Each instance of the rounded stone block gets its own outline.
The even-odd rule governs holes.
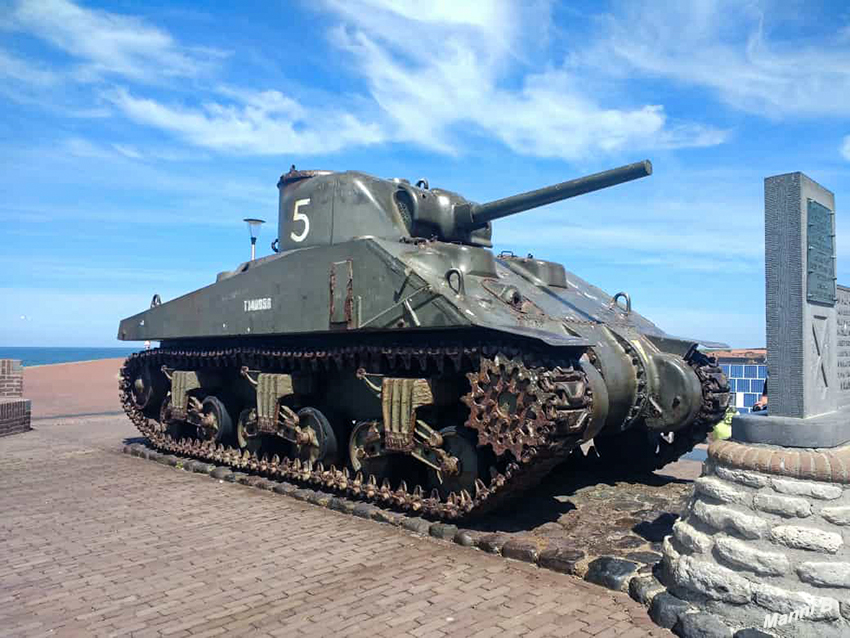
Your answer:
[[[409,531],[424,535],[429,535],[430,523],[424,519],[417,517],[407,517],[402,521],[401,526]]]
[[[538,564],[543,567],[566,574],[576,574],[577,570],[577,564],[585,558],[585,552],[577,549],[564,547],[553,547],[545,550],[541,553],[538,560]]]
[[[715,539],[715,549],[718,555],[728,563],[737,568],[751,571],[757,574],[778,576],[787,573],[790,568],[790,561],[783,553],[762,551],[743,541],[729,537],[720,537]]]
[[[673,524],[673,530],[674,536],[679,543],[690,551],[698,553],[706,553],[710,551],[713,544],[711,537],[695,528],[683,520],[680,520]]]
[[[704,595],[712,599],[738,604],[742,604],[750,601],[752,596],[752,583],[731,570],[710,562],[696,560],[689,556],[682,556],[673,564],[672,576],[677,585]]]
[[[731,638],[732,632],[730,628],[719,618],[715,615],[703,612],[687,613],[680,615],[678,621],[673,628],[673,632],[682,638]]]
[[[629,582],[629,594],[632,599],[644,605],[648,605],[656,595],[665,590],[664,585],[651,575],[632,578]]]
[[[742,485],[754,488],[764,488],[768,483],[770,477],[767,476],[743,470],[727,468],[719,465],[714,469],[716,475],[722,479],[728,481],[733,481]]]
[[[353,514],[356,504],[353,502],[343,498],[335,497],[330,500],[328,508],[342,513]]]
[[[770,533],[771,541],[784,545],[793,549],[797,549],[834,554],[843,546],[843,540],[840,534],[822,530],[816,528],[791,525],[781,525],[773,528]]]
[[[715,477],[705,476],[696,479],[694,483],[695,490],[700,493],[711,498],[727,503],[748,505],[752,499],[752,495],[749,491],[743,490],[740,487]]]
[[[332,497],[322,492],[315,491],[311,491],[307,496],[306,501],[312,504],[317,505],[323,507],[328,507],[329,504]]]
[[[205,462],[201,461],[197,461],[194,465],[193,471],[197,473],[208,474],[212,472],[216,467],[215,465]]]
[[[766,512],[789,518],[803,518],[811,516],[812,512],[812,507],[805,499],[798,497],[785,496],[766,494],[757,494],[752,501],[755,509]]]
[[[489,553],[496,554],[500,553],[505,543],[509,540],[508,536],[501,534],[491,534],[481,538],[478,544],[480,549]]]
[[[371,518],[373,513],[377,508],[374,506],[367,503],[357,503],[353,511],[354,516],[361,518],[367,519]]]
[[[815,586],[820,587],[850,588],[850,563],[846,562],[807,562],[797,566],[797,573],[800,579]]]
[[[600,557],[589,563],[587,572],[584,578],[588,581],[618,591],[625,591],[627,587],[629,579],[635,574],[638,568],[637,564],[633,562],[613,557]]]
[[[756,516],[739,511],[727,506],[708,504],[699,500],[694,503],[693,510],[694,514],[707,524],[719,530],[731,530],[748,539],[757,539],[762,537],[766,532],[768,525],[766,521]]]
[[[298,489],[294,484],[283,482],[278,484],[273,487],[273,491],[276,493],[286,495],[291,495]]]
[[[537,563],[539,559],[539,551],[538,547],[535,543],[521,539],[511,539],[502,546],[502,554],[504,557],[531,563]]]
[[[188,460],[184,460],[181,465],[181,469],[188,472],[194,472],[195,467],[197,462],[194,460],[190,459]]]
[[[388,523],[392,525],[400,525],[405,518],[402,514],[376,507],[372,512],[372,519],[381,522]]]
[[[475,544],[475,540],[474,536],[465,530],[459,530],[452,539],[457,544],[466,547],[473,547]]]
[[[219,466],[210,472],[211,477],[219,480],[223,480],[229,475],[233,473],[228,467]]]
[[[754,601],[760,606],[772,612],[783,614],[798,612],[804,607],[808,608],[806,618],[810,620],[835,620],[839,618],[839,604],[837,600],[829,597],[815,596],[804,592],[787,590],[775,586],[764,584],[758,584],[754,591]]]
[[[652,600],[650,607],[649,614],[652,620],[659,626],[669,629],[676,625],[680,616],[687,612],[690,608],[689,604],[667,592],[663,592],[656,595]]]
[[[820,515],[829,522],[841,526],[850,526],[850,506],[837,506],[833,507],[823,507],[820,511]]]
[[[136,456],[140,456],[149,449],[143,444],[139,443],[134,443],[129,446],[131,455]]]
[[[433,523],[429,529],[429,534],[433,537],[448,540],[452,540],[458,531],[458,527],[452,524],[438,523]]]
[[[842,494],[843,490],[840,486],[836,485],[817,482],[772,477],[770,480],[771,487],[776,491],[785,494],[815,498],[823,500],[833,500],[839,498]]]

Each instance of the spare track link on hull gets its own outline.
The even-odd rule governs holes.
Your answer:
[[[347,347],[324,350],[280,350],[264,348],[234,348],[219,350],[158,349],[134,353],[124,363],[119,381],[120,399],[128,418],[157,449],[290,481],[439,519],[454,520],[476,516],[492,510],[538,483],[579,444],[590,418],[593,397],[586,377],[573,359],[525,350],[515,342],[472,346],[454,345],[435,347]],[[410,491],[403,480],[394,490],[387,481],[337,468],[284,457],[261,455],[227,445],[190,438],[174,439],[166,430],[165,424],[147,417],[134,399],[133,382],[148,367],[240,369],[244,365],[262,369],[319,371],[331,369],[354,371],[363,366],[378,367],[381,371],[442,370],[450,364],[456,372],[465,372],[476,390],[480,384],[497,382],[502,389],[517,395],[510,405],[534,401],[533,423],[510,414],[501,419],[489,418],[490,430],[483,430],[482,407],[497,411],[505,407],[484,405],[474,390],[462,398],[463,402],[472,407],[467,426],[478,430],[480,441],[504,436],[505,430],[515,430],[514,449],[520,454],[503,458],[501,472],[491,467],[489,484],[476,479],[474,495],[462,490],[442,498],[435,489],[427,496],[418,485]]]

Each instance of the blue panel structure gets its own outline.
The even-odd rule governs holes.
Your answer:
[[[739,357],[727,357],[723,362],[724,352],[719,357],[719,364],[729,382],[730,388],[730,406],[743,414],[751,412],[751,408],[761,397],[767,375],[767,367],[765,363],[764,355],[755,350],[745,352]]]

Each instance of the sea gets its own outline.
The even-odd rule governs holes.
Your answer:
[[[24,367],[81,361],[116,358],[125,358],[134,352],[144,348],[140,344],[135,347],[105,347],[101,348],[91,347],[0,347],[0,359],[14,359],[21,360]]]

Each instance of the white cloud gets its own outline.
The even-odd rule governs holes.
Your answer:
[[[247,92],[230,92],[234,99],[228,103],[209,101],[198,107],[167,105],[151,99],[135,97],[126,89],[118,89],[104,95],[128,117],[137,122],[170,131],[194,145],[222,151],[261,154],[276,154],[291,153],[314,154],[331,153],[350,146],[383,142],[383,134],[377,125],[362,121],[350,113],[307,109],[294,100],[277,91]]]
[[[168,32],[137,17],[84,8],[66,0],[21,0],[4,26],[27,31],[65,52],[75,61],[70,78],[82,83],[121,77],[123,86],[96,93],[133,121],[169,132],[193,145],[223,152],[259,154],[328,154],[350,147],[386,142],[410,142],[442,153],[461,153],[485,139],[496,140],[520,155],[574,160],[632,150],[711,146],[725,142],[729,133],[703,124],[671,119],[660,103],[632,103],[625,95],[610,91],[597,100],[595,71],[552,59],[553,25],[548,1],[513,3],[498,0],[463,3],[440,0],[424,4],[410,0],[327,0],[323,6],[337,22],[329,34],[331,45],[339,51],[338,64],[365,84],[368,95],[336,95],[336,106],[328,107],[275,90],[194,87],[187,100],[155,98],[138,86],[170,77],[213,79],[220,52],[183,46]],[[113,148],[131,158],[135,150],[117,146]]]
[[[572,159],[629,148],[647,148],[715,145],[725,140],[726,132],[688,123],[670,124],[662,105],[610,108],[596,102],[584,87],[586,79],[578,70],[552,66],[548,61],[525,73],[528,64],[516,64],[530,51],[539,50],[551,23],[547,4],[469,3],[458,15],[445,3],[435,3],[422,13],[410,3],[373,0],[337,2],[333,0],[327,4],[343,22],[332,33],[332,42],[353,57],[356,72],[366,79],[372,97],[388,117],[392,137],[442,151],[460,150],[468,132],[497,138],[518,154]]]
[[[807,40],[797,34],[792,41],[776,34],[767,26],[770,19],[782,17],[782,7],[768,1],[744,3],[734,0],[703,0],[699,2],[660,3],[619,3],[615,13],[605,16],[602,37],[575,57],[576,63],[596,66],[606,75],[618,77],[642,76],[676,80],[682,84],[706,87],[734,108],[769,117],[830,115],[847,116],[850,97],[850,42],[847,38],[847,27],[835,29],[833,34]]]
[[[850,160],[850,134],[844,138],[843,143],[841,147],[841,153],[845,159]]]
[[[194,77],[210,70],[213,62],[224,54],[210,49],[188,48],[180,45],[165,31],[135,17],[84,8],[65,0],[21,0],[5,25],[26,31],[43,39],[82,62],[74,71],[74,77],[83,80],[93,80],[112,73],[139,81],[155,81],[165,77]]]
[[[144,155],[132,145],[118,144],[113,143],[105,145],[97,144],[83,138],[74,137],[66,140],[60,145],[62,151],[79,158],[105,159],[114,159],[120,157],[135,160],[140,160],[144,158]]]
[[[48,87],[57,83],[59,79],[55,73],[5,52],[0,49],[0,76],[9,80],[26,83],[40,87]]]

